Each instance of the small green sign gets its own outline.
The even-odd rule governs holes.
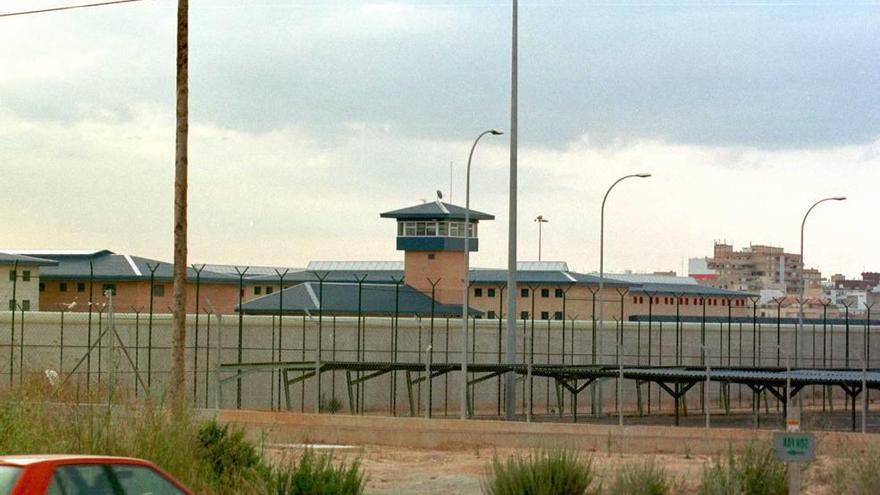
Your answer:
[[[773,439],[775,458],[782,461],[789,462],[807,462],[815,460],[816,456],[815,451],[815,437],[812,433],[792,432],[774,432]]]

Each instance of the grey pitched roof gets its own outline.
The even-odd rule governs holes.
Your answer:
[[[45,256],[57,261],[56,265],[43,268],[40,275],[42,280],[84,280],[90,278],[90,261],[94,280],[121,281],[144,281],[150,279],[150,267],[155,267],[155,281],[160,282],[167,282],[172,279],[173,271],[173,264],[136,256],[115,254],[111,251],[103,250],[93,252],[73,253],[61,251],[54,253],[47,252]],[[237,277],[207,271],[203,271],[199,277],[202,282],[211,283],[237,283]],[[188,280],[193,283],[196,279],[196,271],[189,267],[187,271]]]
[[[18,265],[39,266],[51,266],[56,265],[59,263],[53,260],[4,252],[0,251],[0,264],[9,264],[11,265],[17,262]]]
[[[359,288],[357,283],[323,283],[323,290],[317,282],[306,282],[278,292],[246,302],[240,308],[236,306],[236,312],[240,309],[246,314],[278,314],[279,310],[285,314],[303,314],[316,315],[321,306],[325,315],[358,315]],[[402,285],[397,293],[395,287],[381,284],[363,284],[360,294],[360,306],[363,315],[386,315],[395,313],[396,308],[402,314],[426,316],[431,315],[432,301],[430,297],[407,285]],[[434,302],[434,314],[438,316],[455,316],[461,314],[461,306],[444,304]],[[471,314],[482,314],[482,312],[471,308]]]
[[[555,270],[517,270],[517,283],[526,285],[531,284],[591,284],[599,284],[599,277],[574,272]],[[507,269],[472,269],[471,274],[472,283],[505,283],[507,279]],[[607,287],[629,287],[634,284],[606,278],[604,282]]]
[[[693,284],[645,283],[631,287],[631,292],[653,293],[679,295],[715,296],[722,297],[747,297],[751,295],[750,293],[723,289]]]
[[[438,200],[396,210],[382,213],[379,217],[386,218],[421,220],[432,219],[445,219],[464,220],[466,209],[463,207],[442,202]],[[495,216],[474,210],[470,210],[470,220],[493,220]]]

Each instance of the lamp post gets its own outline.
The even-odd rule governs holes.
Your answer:
[[[627,175],[619,178],[609,187],[604,196],[601,207],[600,216],[600,259],[599,292],[599,341],[602,342],[602,330],[604,326],[604,219],[605,205],[610,193],[617,184],[624,180],[631,178],[646,178],[651,177],[651,174],[645,173]],[[593,402],[594,417],[601,414],[601,387],[594,387]]]
[[[471,232],[470,225],[470,175],[472,158],[477,144],[484,135],[491,134],[496,136],[504,133],[495,129],[489,129],[478,135],[470,150],[466,172],[466,195],[464,221],[464,259],[463,282],[462,325],[463,340],[461,370],[462,374],[461,401],[460,411],[461,419],[467,419],[468,395],[467,365],[469,341],[468,334],[469,278],[469,252]]]
[[[542,227],[543,223],[547,223],[550,221],[541,215],[539,215],[533,220],[538,223],[539,228],[538,251],[538,261],[542,261]]]
[[[814,203],[807,211],[803,218],[800,233],[800,286],[797,336],[803,337],[803,323],[804,301],[805,290],[804,269],[804,232],[806,220],[813,209],[818,205],[824,202],[831,201],[841,201],[846,200],[846,197],[839,196],[837,197],[831,197],[822,199]],[[800,348],[803,344],[803,338],[800,338],[795,350],[795,368],[799,365]]]

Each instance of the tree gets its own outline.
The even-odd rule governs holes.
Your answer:
[[[177,25],[176,110],[176,135],[174,201],[174,249],[172,343],[172,366],[170,396],[172,409],[175,414],[181,414],[186,410],[185,377],[184,373],[186,330],[186,297],[187,247],[188,133],[188,0],[178,0]]]

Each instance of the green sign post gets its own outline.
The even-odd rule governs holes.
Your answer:
[[[789,495],[798,495],[800,492],[800,475],[801,463],[816,460],[815,438],[814,434],[798,432],[796,428],[800,425],[794,424],[794,431],[780,432],[773,432],[773,438],[774,454],[776,459],[788,463],[789,487]],[[788,427],[793,427],[790,422]]]
[[[785,462],[808,462],[816,459],[815,446],[815,437],[812,433],[794,432],[774,432],[773,439],[775,458]]]

